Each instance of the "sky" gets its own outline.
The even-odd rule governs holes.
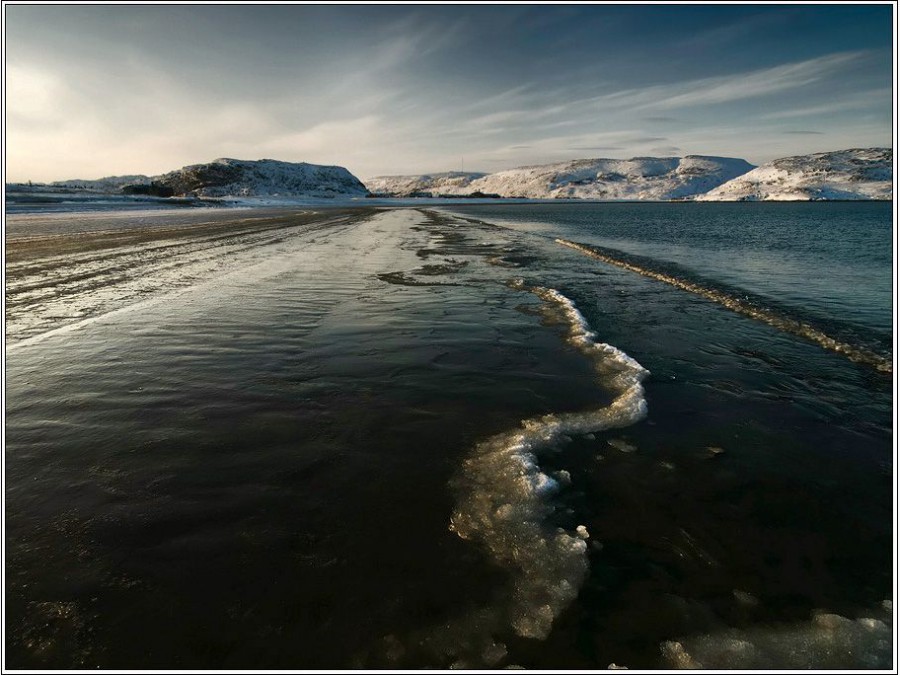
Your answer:
[[[892,4],[816,5],[330,5],[6,5],[5,10],[5,181],[46,181],[128,174],[152,175],[221,157],[297,161],[344,166],[358,177],[460,170],[488,172],[578,158],[704,155],[741,157],[757,165],[780,157],[856,147],[892,147]]]

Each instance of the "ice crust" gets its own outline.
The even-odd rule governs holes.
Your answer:
[[[458,500],[449,525],[458,536],[482,546],[494,561],[511,572],[513,589],[508,605],[502,609],[505,621],[520,636],[538,639],[546,638],[556,617],[575,599],[587,573],[587,530],[583,526],[572,533],[553,526],[550,520],[555,508],[550,498],[560,489],[560,483],[543,472],[538,458],[572,434],[585,434],[633,424],[646,415],[646,403],[641,383],[648,373],[639,363],[617,348],[598,341],[584,318],[571,300],[556,290],[515,283],[515,287],[534,293],[566,321],[567,341],[592,361],[600,383],[613,392],[615,398],[608,406],[583,412],[553,413],[522,421],[521,427],[493,436],[476,445],[454,482]]]
[[[886,669],[892,666],[892,637],[891,618],[878,619],[869,617],[853,619],[831,613],[820,612],[815,614],[809,622],[742,630],[736,629],[664,642],[660,646],[662,656],[668,666],[680,669],[735,669],[746,670],[769,669]]]

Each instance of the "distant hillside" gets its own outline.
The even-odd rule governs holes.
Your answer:
[[[513,197],[544,199],[560,198],[610,200],[668,200],[689,198],[712,189],[755,168],[743,159],[699,156],[689,156],[682,158],[635,158],[627,160],[607,159],[581,159],[546,165],[524,167],[486,175],[456,184],[440,181],[440,193],[447,195],[469,195],[475,193]],[[393,196],[413,196],[412,192],[433,192],[427,187],[434,176],[396,176],[369,180],[368,187],[374,192],[386,192]],[[458,176],[462,174],[436,174],[436,176]]]
[[[165,191],[171,190],[174,195],[186,195],[204,198],[215,197],[307,197],[366,196],[367,188],[345,168],[337,166],[326,166],[304,163],[293,163],[267,159],[253,161],[222,158],[209,163],[188,166],[153,178],[153,184]]]
[[[151,181],[150,177],[143,175],[129,175],[125,176],[113,176],[97,179],[73,179],[53,182],[49,185],[56,187],[77,190],[97,191],[103,193],[117,193],[124,185],[149,185]]]
[[[374,177],[366,180],[366,186],[375,196],[406,197],[435,197],[443,195],[456,195],[470,192],[469,185],[474,181],[487,175],[485,173],[471,172],[446,172],[433,174],[398,176],[384,176]]]
[[[114,176],[92,180],[73,179],[45,185],[16,185],[16,190],[22,194],[79,191],[92,194],[158,197],[287,199],[378,196],[393,197],[491,196],[508,198],[658,201],[679,200],[718,201],[892,199],[893,151],[888,148],[855,149],[782,158],[757,168],[742,159],[691,155],[682,158],[582,159],[537,166],[529,166],[488,174],[473,172],[451,172],[417,175],[374,177],[365,185],[344,167],[285,162],[269,159],[256,160],[218,159],[208,163],[192,165],[154,177],[140,175]]]
[[[698,201],[753,201],[866,200],[892,200],[893,150],[888,148],[870,148],[866,149],[854,149],[783,158],[761,166],[698,197]]]

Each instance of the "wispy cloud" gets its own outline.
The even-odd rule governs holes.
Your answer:
[[[381,27],[382,38],[374,54],[367,54],[368,67],[376,69],[389,69],[436,53],[454,46],[465,34],[472,20],[466,16],[458,16],[452,21],[448,21],[438,24],[428,19],[418,12],[414,12]]]
[[[892,91],[888,88],[865,91],[855,94],[852,98],[825,103],[820,105],[795,108],[767,113],[761,116],[761,119],[770,120],[817,116],[862,109],[871,107],[875,101],[883,102],[889,110],[891,103]]]
[[[339,155],[351,151],[354,146],[377,131],[381,125],[378,117],[369,115],[363,118],[323,122],[302,131],[271,139],[266,145],[271,148],[297,155]]]
[[[504,110],[483,115],[467,120],[466,125],[472,128],[480,128],[485,129],[502,127],[511,122],[521,122],[526,120],[533,116],[533,113],[527,110]]]
[[[529,101],[534,89],[532,85],[526,83],[505,89],[493,95],[470,100],[459,108],[460,112],[472,114],[485,114],[489,111],[495,112],[502,109],[517,109],[522,107],[523,102]]]
[[[623,143],[631,145],[640,145],[659,142],[669,140],[665,137],[653,136],[636,136],[623,139]]]
[[[772,67],[751,72],[705,78],[640,88],[624,90],[594,98],[595,103],[602,105],[629,107],[639,109],[654,108],[658,109],[704,106],[766,96],[807,86],[819,82],[852,65],[858,64],[868,56],[867,51],[856,51],[828,55],[813,59]]]
[[[609,146],[570,146],[568,149],[578,151],[616,151],[621,150],[624,148],[621,146],[607,145]]]
[[[738,20],[688,35],[678,43],[683,47],[694,47],[708,50],[713,47],[725,45],[732,45],[741,41],[747,41],[757,34],[771,30],[780,26],[789,20],[790,12],[780,6],[776,11],[771,11],[751,16],[742,15]]]

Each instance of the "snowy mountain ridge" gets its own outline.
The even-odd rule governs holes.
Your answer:
[[[436,197],[444,195],[457,195],[470,193],[469,186],[473,181],[484,177],[488,174],[478,172],[450,172],[416,175],[379,176],[368,179],[365,183],[367,188],[376,196],[403,197]]]
[[[147,195],[153,197],[225,198],[236,197],[291,199],[304,198],[365,197],[369,192],[362,183],[344,167],[288,162],[270,159],[246,160],[220,158],[207,163],[196,164],[155,176],[138,175],[112,176],[96,179],[72,179],[54,182],[47,185],[39,184],[18,186],[28,191],[47,189],[54,191],[77,191],[110,195]]]
[[[864,148],[781,158],[754,169],[697,197],[697,201],[796,201],[825,200],[891,200],[893,196],[893,150],[889,148]]]
[[[782,158],[758,167],[736,158],[691,155],[683,157],[638,157],[630,159],[582,159],[537,166],[529,166],[483,175],[455,172],[417,176],[379,176],[366,182],[370,190],[379,195],[395,197],[438,196],[496,196],[509,198],[659,201],[678,200],[719,201],[800,200],[891,200],[893,195],[893,152],[889,147],[845,150]]]
[[[106,193],[114,193],[119,191],[124,185],[149,185],[152,179],[148,176],[144,175],[126,175],[122,176],[110,176],[98,179],[72,179],[60,181],[56,181],[50,184],[53,187],[69,189],[76,189]]]
[[[196,164],[153,177],[141,175],[113,176],[92,180],[75,179],[44,185],[16,185],[19,193],[82,191],[91,194],[144,196],[148,199],[178,196],[202,199],[248,198],[252,201],[291,202],[301,198],[368,197],[493,197],[539,199],[584,199],[604,201],[655,201],[890,200],[893,196],[893,151],[889,148],[859,148],[776,159],[758,168],[739,158],[691,155],[683,157],[638,157],[630,159],[583,159],[512,169],[490,174],[475,172],[450,172],[400,176],[377,176],[363,183],[343,167],[288,162],[270,159],[248,160],[221,158],[205,164]]]
[[[735,177],[748,172],[755,167],[742,159],[700,156],[681,157],[639,157],[625,160],[611,159],[581,159],[545,165],[523,167],[480,176],[470,180],[440,181],[436,190],[434,176],[455,175],[461,174],[432,174],[419,177],[411,176],[377,177],[366,184],[373,192],[395,196],[412,196],[424,193],[464,196],[478,194],[538,199],[648,200],[657,201],[689,198],[712,189]]]

